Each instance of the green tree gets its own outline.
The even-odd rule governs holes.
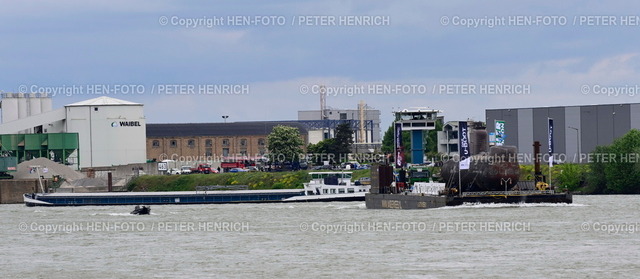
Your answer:
[[[326,139],[314,144],[309,144],[307,151],[315,156],[312,159],[315,165],[321,165],[325,160],[329,160],[331,164],[335,163],[335,152],[334,148],[335,144],[334,139]]]
[[[272,162],[297,161],[302,151],[302,147],[304,143],[298,129],[293,127],[279,125],[274,128],[267,138],[268,142],[269,156],[271,157]]]
[[[606,174],[605,169],[606,164],[601,160],[597,159],[603,157],[604,154],[609,154],[610,150],[609,146],[597,146],[594,151],[590,154],[592,158],[597,158],[589,163],[589,171],[587,175],[587,179],[589,186],[593,189],[593,193],[598,194],[605,193],[607,186]]]
[[[560,169],[560,170],[554,179],[558,181],[559,186],[567,189],[570,191],[574,191],[578,189],[581,185],[583,180],[583,171],[580,165],[571,163],[567,163],[558,166],[554,166],[554,169]]]
[[[392,124],[387,130],[383,136],[382,142],[381,151],[386,154],[390,154],[394,152],[394,125]]]
[[[610,154],[602,158],[605,164],[605,173],[607,186],[607,190],[613,193],[628,194],[636,194],[640,193],[640,173],[637,167],[637,152],[640,148],[640,130],[632,129],[622,137],[615,140],[610,147]]]
[[[594,189],[593,193],[599,193],[636,194],[640,193],[640,164],[638,161],[638,152],[640,152],[640,130],[632,129],[622,137],[617,139],[609,146],[598,146],[591,154],[589,166],[588,181],[590,186]]]
[[[341,123],[336,128],[336,132],[333,143],[333,149],[337,157],[341,159],[346,159],[348,154],[351,153],[351,146],[353,143],[353,131],[348,123]]]

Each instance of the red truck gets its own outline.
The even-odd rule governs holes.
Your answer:
[[[221,164],[221,168],[225,169],[238,168],[243,168],[246,166],[241,162],[222,162]]]
[[[196,168],[192,168],[191,171],[191,173],[202,173],[207,174],[212,173],[214,172],[209,164],[199,164]]]

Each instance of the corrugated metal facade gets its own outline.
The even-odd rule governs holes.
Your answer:
[[[540,141],[542,153],[548,151],[547,132],[548,118],[554,118],[554,152],[562,155],[563,161],[570,162],[579,162],[578,148],[583,155],[592,152],[596,146],[612,144],[613,140],[624,135],[632,128],[640,129],[640,104],[608,104],[601,105],[527,108],[495,109],[488,109],[485,113],[488,132],[495,133],[495,120],[505,120],[505,144],[517,146],[520,153],[531,155],[533,150],[532,145],[534,141]]]

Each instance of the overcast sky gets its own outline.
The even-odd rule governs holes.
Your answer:
[[[230,1],[61,1],[3,1],[0,10],[0,66],[0,90],[4,92],[55,92],[54,107],[103,95],[143,103],[148,123],[184,122],[222,122],[221,115],[229,115],[229,121],[296,120],[298,110],[319,109],[319,85],[324,85],[329,94],[327,104],[334,108],[356,108],[360,99],[382,112],[383,132],[390,124],[392,111],[399,108],[426,107],[443,110],[446,120],[483,119],[486,108],[500,108],[640,102],[640,92],[636,92],[640,60],[640,2],[624,1]],[[495,89],[512,89],[511,93],[493,94]]]

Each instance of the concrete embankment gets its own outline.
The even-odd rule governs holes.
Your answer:
[[[0,180],[0,204],[8,204],[23,203],[23,193],[29,193],[40,192],[38,183],[38,179],[15,179],[11,180]],[[43,186],[46,188],[47,181],[43,181]]]

